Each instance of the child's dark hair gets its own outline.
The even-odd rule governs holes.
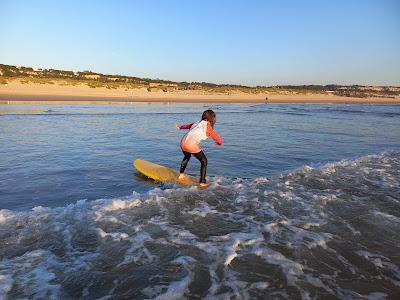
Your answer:
[[[216,121],[216,115],[214,111],[212,110],[205,110],[202,115],[202,120],[204,120],[209,121],[212,127],[214,127],[214,125]]]

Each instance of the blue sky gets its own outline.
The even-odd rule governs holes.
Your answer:
[[[243,1],[233,0],[195,1],[153,0],[141,1],[58,1],[0,0],[0,63],[7,64],[80,71],[89,70],[110,74],[118,74],[183,81],[201,81],[250,85],[301,84],[351,84],[400,85],[400,0],[285,0]]]

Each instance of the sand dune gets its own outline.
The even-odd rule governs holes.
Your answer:
[[[149,92],[146,88],[134,89],[121,88],[113,89],[108,89],[104,87],[100,87],[92,88],[84,84],[70,85],[63,85],[58,82],[53,84],[26,83],[22,83],[18,80],[14,80],[0,86],[0,102],[12,104],[17,103],[99,103],[103,104],[108,103],[119,103],[124,104],[131,103],[166,102],[189,103],[300,103],[371,103],[400,104],[400,98],[359,98],[343,97],[332,95],[312,93],[306,94],[291,94],[284,91],[282,93],[256,94],[250,94],[238,91],[232,91],[228,93],[209,93],[197,90],[183,91],[180,90],[168,92],[159,91],[153,92]]]

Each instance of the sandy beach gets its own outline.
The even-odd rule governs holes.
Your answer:
[[[146,103],[239,103],[289,103],[340,104],[353,104],[357,103],[372,104],[400,104],[400,97],[390,98],[361,98],[343,97],[327,94],[308,93],[304,94],[297,94],[285,92],[275,93],[250,94],[239,91],[232,91],[228,93],[209,93],[198,90],[189,90],[183,91],[179,90],[167,92],[160,91],[150,92],[145,88],[133,89],[122,88],[110,89],[103,87],[92,88],[84,84],[70,85],[65,85],[59,82],[51,84],[27,83],[22,83],[18,80],[13,80],[5,84],[0,85],[0,103],[5,104],[47,104],[51,103],[58,104],[123,104]]]

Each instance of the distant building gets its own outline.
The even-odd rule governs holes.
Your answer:
[[[96,75],[98,74],[94,75],[86,75],[82,76],[88,79],[94,79],[95,80],[100,78],[100,75]]]

